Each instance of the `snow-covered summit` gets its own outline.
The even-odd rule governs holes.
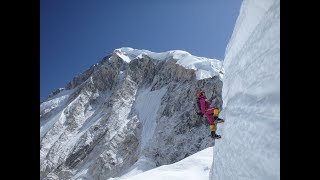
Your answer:
[[[216,59],[212,59],[204,57],[198,57],[193,55],[188,52],[181,50],[172,50],[158,53],[147,50],[134,49],[130,47],[123,47],[114,50],[113,54],[117,55],[119,57],[123,60],[128,63],[132,60],[138,58],[142,58],[142,56],[148,56],[153,59],[158,60],[166,60],[170,58],[178,61],[176,63],[182,66],[187,69],[192,69],[196,71],[197,80],[205,79],[206,78],[210,78],[214,76],[218,76],[222,80],[224,72],[223,65],[221,61]]]

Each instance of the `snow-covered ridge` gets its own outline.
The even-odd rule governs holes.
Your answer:
[[[135,49],[128,47],[123,47],[114,50],[113,54],[115,54],[129,64],[133,59],[138,58],[142,58],[142,56],[148,56],[153,59],[158,60],[165,60],[171,57],[176,60],[178,60],[177,63],[187,69],[192,69],[196,71],[197,80],[205,79],[206,78],[210,78],[214,76],[218,76],[222,80],[224,72],[223,65],[221,61],[216,59],[212,59],[204,57],[199,57],[192,55],[186,51],[180,50],[174,50],[163,52],[158,53],[147,50],[143,50]]]

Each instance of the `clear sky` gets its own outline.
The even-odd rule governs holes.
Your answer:
[[[131,47],[137,49],[146,49],[155,52],[162,52],[170,50],[184,50],[196,56],[212,58],[223,60],[226,46],[230,38],[237,18],[239,14],[241,0],[40,0],[40,99],[42,100],[47,97],[49,93],[58,88],[63,87],[74,77],[87,69],[117,48],[124,47]]]

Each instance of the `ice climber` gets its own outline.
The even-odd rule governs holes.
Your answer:
[[[201,90],[200,89],[197,93],[197,96],[199,104],[201,110],[201,114],[205,116],[208,120],[210,125],[209,125],[211,133],[211,137],[214,138],[218,139],[222,137],[214,132],[216,132],[216,124],[219,123],[224,122],[224,120],[219,118],[218,117],[219,111],[218,107],[214,106],[210,103],[208,102],[204,92]]]

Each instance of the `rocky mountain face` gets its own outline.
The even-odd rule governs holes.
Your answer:
[[[222,82],[218,76],[205,79],[197,80],[195,70],[186,68],[176,63],[179,59],[169,56],[162,60],[157,60],[146,54],[138,55],[130,61],[126,61],[114,51],[67,84],[65,88],[61,88],[51,94],[40,106],[40,179],[107,179],[113,177],[118,177],[143,164],[149,164],[149,169],[159,166],[176,162],[212,145],[207,120],[197,115],[194,110],[194,104],[196,91],[200,87],[205,91],[208,98],[216,99],[218,107],[222,108]]]

